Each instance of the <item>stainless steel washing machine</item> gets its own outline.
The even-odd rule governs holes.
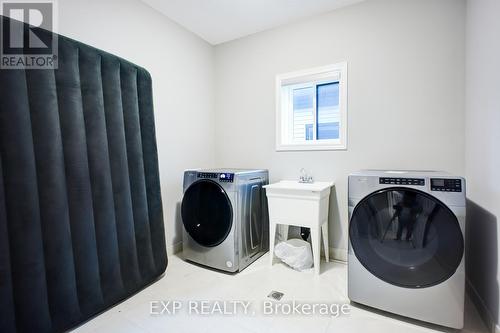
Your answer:
[[[268,170],[216,169],[185,170],[184,177],[184,194],[181,207],[181,213],[183,225],[183,259],[212,268],[230,272],[237,272],[242,270],[262,255],[268,251],[268,225],[269,227],[267,204],[263,188],[269,181]]]
[[[350,174],[348,197],[350,222],[349,228],[348,275],[348,295],[350,300],[411,318],[459,329],[463,327],[465,280],[464,247],[466,208],[465,179],[443,172],[419,171],[389,171],[366,170]]]

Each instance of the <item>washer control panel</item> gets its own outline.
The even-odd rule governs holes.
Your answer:
[[[425,179],[421,178],[405,178],[385,177],[380,177],[379,180],[379,184],[401,185],[407,185],[424,186],[425,184]]]
[[[218,177],[218,173],[203,172],[199,172],[197,175],[198,178],[204,178],[213,179],[217,179]]]
[[[431,178],[431,191],[453,192],[462,192],[462,184],[461,179]]]
[[[232,183],[234,180],[234,174],[232,173],[220,173],[219,176],[219,181],[222,182],[227,182]]]
[[[197,178],[200,178],[217,180],[220,182],[229,183],[233,183],[234,181],[234,173],[230,173],[204,172],[198,172],[197,174]]]

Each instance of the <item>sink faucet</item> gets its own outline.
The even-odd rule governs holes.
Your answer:
[[[300,174],[299,181],[301,183],[313,183],[313,178],[312,176],[307,174],[306,170],[303,167],[300,171],[301,176]]]

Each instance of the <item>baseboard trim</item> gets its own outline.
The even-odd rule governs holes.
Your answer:
[[[342,261],[343,262],[347,262],[347,250],[345,249],[336,248],[330,247],[329,250],[329,255],[332,260]]]
[[[167,246],[167,254],[170,255],[174,255],[180,253],[182,250],[182,242],[178,242],[178,243],[171,245]]]
[[[495,322],[494,318],[489,309],[485,303],[483,299],[471,282],[468,279],[466,280],[467,290],[470,298],[475,305],[478,312],[481,318],[482,318],[488,329],[492,333],[500,333],[500,325]]]

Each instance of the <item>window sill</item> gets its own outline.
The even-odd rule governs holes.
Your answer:
[[[318,143],[311,144],[279,144],[275,147],[277,152],[296,151],[343,151],[347,150],[346,144],[336,144],[326,143],[322,144]]]

